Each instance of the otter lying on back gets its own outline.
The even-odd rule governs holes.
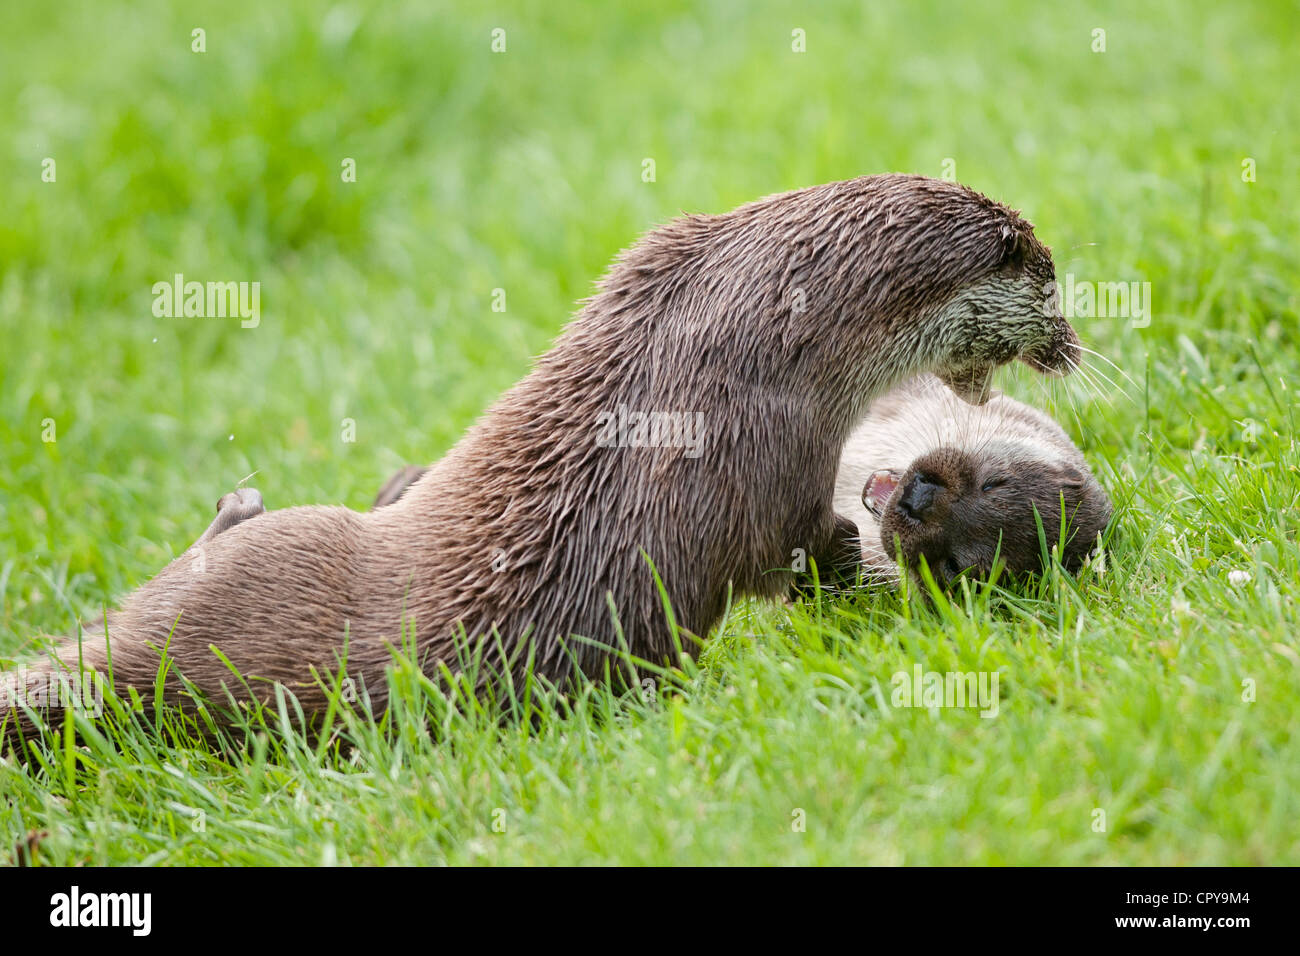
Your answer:
[[[1012,575],[1043,570],[1037,512],[1049,550],[1060,542],[1064,514],[1066,541],[1059,559],[1068,570],[1078,570],[1112,516],[1111,504],[1079,451],[1060,426],[1046,413],[998,393],[981,407],[963,403],[933,377],[923,375],[878,399],[845,445],[836,482],[835,510],[858,524],[863,565],[869,577],[896,581],[898,548],[906,568],[916,575],[923,556],[936,582],[945,586],[962,573],[987,577],[995,559]]]

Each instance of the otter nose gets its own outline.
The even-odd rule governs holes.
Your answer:
[[[910,517],[919,521],[925,521],[932,512],[937,495],[943,486],[926,475],[918,473],[905,487],[899,501],[899,507]]]

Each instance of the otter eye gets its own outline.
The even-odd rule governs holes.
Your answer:
[[[1007,478],[999,476],[987,480],[982,487],[982,492],[987,493],[1007,483]]]

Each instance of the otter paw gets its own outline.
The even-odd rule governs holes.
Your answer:
[[[830,539],[809,556],[816,562],[817,574],[816,583],[821,589],[835,593],[844,593],[854,589],[862,582],[862,556],[859,530],[856,522],[837,513],[834,517],[834,526]],[[791,600],[811,598],[817,589],[814,584],[814,577],[811,567],[805,572],[796,574],[789,596]]]

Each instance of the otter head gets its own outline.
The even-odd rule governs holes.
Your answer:
[[[900,555],[908,571],[917,579],[923,557],[936,583],[946,587],[962,574],[985,579],[996,564],[1012,577],[1044,570],[1038,525],[1040,521],[1048,550],[1065,538],[1060,561],[1070,571],[1079,569],[1111,517],[1111,506],[1103,490],[1087,469],[1022,441],[1010,440],[985,443],[976,454],[946,445],[918,457],[902,475],[879,471],[868,479],[862,502],[881,519],[881,542],[888,554]]]
[[[1065,375],[1078,364],[1081,342],[1061,313],[1051,251],[1035,238],[1030,225],[1008,210],[1005,222],[998,226],[997,264],[960,289],[940,308],[943,325],[950,335],[949,361],[936,369],[936,374],[962,399],[972,404],[983,404],[989,398],[992,375],[996,368],[1018,358],[1042,374]]]

